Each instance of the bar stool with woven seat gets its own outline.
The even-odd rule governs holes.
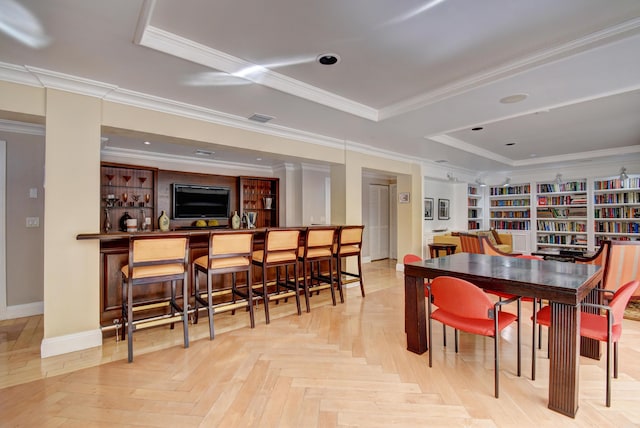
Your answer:
[[[207,307],[210,335],[210,339],[214,339],[214,326],[213,315],[229,311],[234,311],[239,308],[248,308],[251,328],[255,328],[251,275],[253,240],[254,231],[212,231],[209,235],[208,254],[198,258],[193,262],[194,272],[195,318],[194,324],[198,322],[199,304],[203,308]],[[231,286],[213,290],[213,276],[231,274]],[[246,276],[246,281],[244,287],[238,287],[237,280],[237,274],[244,272]],[[206,290],[200,290],[200,273],[204,273],[206,277]],[[231,299],[215,302],[214,299],[230,293]],[[240,297],[240,302],[235,298]]]
[[[184,348],[189,347],[188,326],[188,237],[180,235],[168,235],[143,235],[129,236],[129,246],[128,263],[122,267],[122,315],[128,338],[128,361],[133,362],[133,334],[137,329],[170,323],[173,327],[173,322],[183,319]],[[134,290],[143,287],[159,283],[163,285],[170,284],[170,298],[168,302],[134,301]],[[182,281],[182,292],[183,302],[182,306],[178,305],[176,298],[176,281]],[[168,305],[172,311],[168,314],[157,314],[158,307]],[[151,314],[136,319],[133,314],[144,313]],[[123,327],[123,336],[126,331]]]
[[[269,301],[274,300],[286,299],[295,296],[298,315],[301,315],[297,264],[300,230],[283,228],[273,229],[267,228],[265,232],[264,249],[253,251],[252,264],[261,268],[263,285],[262,289],[257,288],[253,291],[263,299],[264,303],[266,324],[270,324],[269,307]],[[270,291],[267,284],[267,272],[268,268],[275,268],[276,275],[274,288]],[[289,284],[288,277],[288,267],[293,267],[293,281]],[[284,268],[284,280],[280,280],[280,268]]]
[[[307,312],[310,312],[310,304],[309,299],[312,292],[318,292],[325,289],[330,289],[333,305],[336,305],[333,270],[333,255],[332,250],[335,238],[336,227],[332,226],[314,226],[306,229],[305,234],[304,245],[298,249],[298,261],[302,263],[305,299]],[[321,262],[328,262],[328,275],[323,275],[321,269]],[[314,275],[314,263],[317,269]]]
[[[364,225],[349,225],[347,226],[341,226],[338,231],[337,243],[334,246],[334,253],[333,255],[336,260],[336,267],[338,275],[338,286],[341,302],[344,302],[343,291],[343,286],[342,275],[354,277],[359,280],[362,297],[365,297],[363,282],[361,258],[362,244],[362,238]],[[344,258],[353,256],[357,256],[357,265],[358,273],[348,272],[343,266]]]

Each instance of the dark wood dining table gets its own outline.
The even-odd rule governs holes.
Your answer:
[[[452,276],[467,280],[484,289],[500,291],[516,295],[544,299],[550,301],[552,326],[549,332],[550,369],[549,374],[549,408],[573,418],[578,410],[580,341],[579,328],[581,303],[602,280],[602,270],[599,266],[591,265],[466,253],[457,254],[405,264],[404,268],[405,282],[405,325],[408,351],[421,354],[427,351],[427,337],[424,280],[444,276]]]

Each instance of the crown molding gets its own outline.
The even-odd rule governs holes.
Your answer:
[[[503,163],[512,167],[515,161],[495,153],[470,144],[458,139],[445,135],[435,135],[437,136],[425,137],[425,138],[463,151],[475,154],[479,156]]]
[[[565,162],[568,163],[574,163],[581,160],[591,160],[599,158],[603,158],[630,155],[640,153],[640,145],[636,145],[616,148],[595,150],[591,151],[572,154],[558,155],[551,157],[542,157],[511,162],[513,167],[531,166],[536,165],[556,164]]]
[[[97,81],[69,75],[49,70],[29,66],[25,66],[26,70],[38,79],[42,86],[46,88],[50,88],[100,98],[105,98],[111,92],[117,89],[117,85],[112,85]]]
[[[445,86],[433,91],[427,92],[385,107],[378,112],[380,121],[413,111],[461,94],[499,80],[519,74],[523,72],[579,53],[589,49],[640,33],[640,18],[635,18],[618,25],[595,32],[581,38],[547,49],[538,52],[534,54],[492,69],[483,73],[479,73]]]
[[[249,81],[323,105],[373,121],[378,121],[378,113],[376,109],[278,73],[256,64],[252,63],[153,26],[143,21],[144,28],[138,42],[139,45],[179,58],[234,75],[240,75]],[[256,70],[246,75],[245,70]]]
[[[245,163],[220,161],[215,159],[207,160],[183,156],[170,155],[122,148],[104,147],[101,151],[101,157],[106,161],[130,163],[133,160],[148,164],[156,165],[162,163],[182,166],[214,168],[215,166],[216,171],[223,170],[231,172],[236,176],[239,169],[251,171],[269,176],[273,175],[273,168],[269,166],[258,165]]]
[[[0,119],[0,131],[22,134],[41,136],[45,136],[45,129],[44,125],[32,124],[22,122],[18,122],[7,120]]]

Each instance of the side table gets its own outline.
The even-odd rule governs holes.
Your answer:
[[[445,255],[451,255],[455,253],[457,246],[456,244],[438,243],[429,244],[430,257],[435,258],[439,257],[441,251],[445,251]]]

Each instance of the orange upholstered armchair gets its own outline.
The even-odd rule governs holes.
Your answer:
[[[467,281],[454,277],[442,276],[434,279],[428,286],[429,293],[428,304],[428,335],[429,367],[431,367],[433,350],[432,343],[432,320],[436,320],[455,329],[455,350],[458,351],[458,330],[474,334],[490,337],[494,339],[494,397],[499,398],[499,344],[500,332],[509,325],[520,320],[520,307],[519,298],[515,297],[509,300],[501,301],[494,304],[482,289]],[[518,301],[518,314],[514,315],[508,312],[499,310],[500,306],[513,302]],[[517,357],[518,377],[520,374],[520,329],[518,324],[517,333]],[[436,310],[432,311],[432,304],[437,306]]]

